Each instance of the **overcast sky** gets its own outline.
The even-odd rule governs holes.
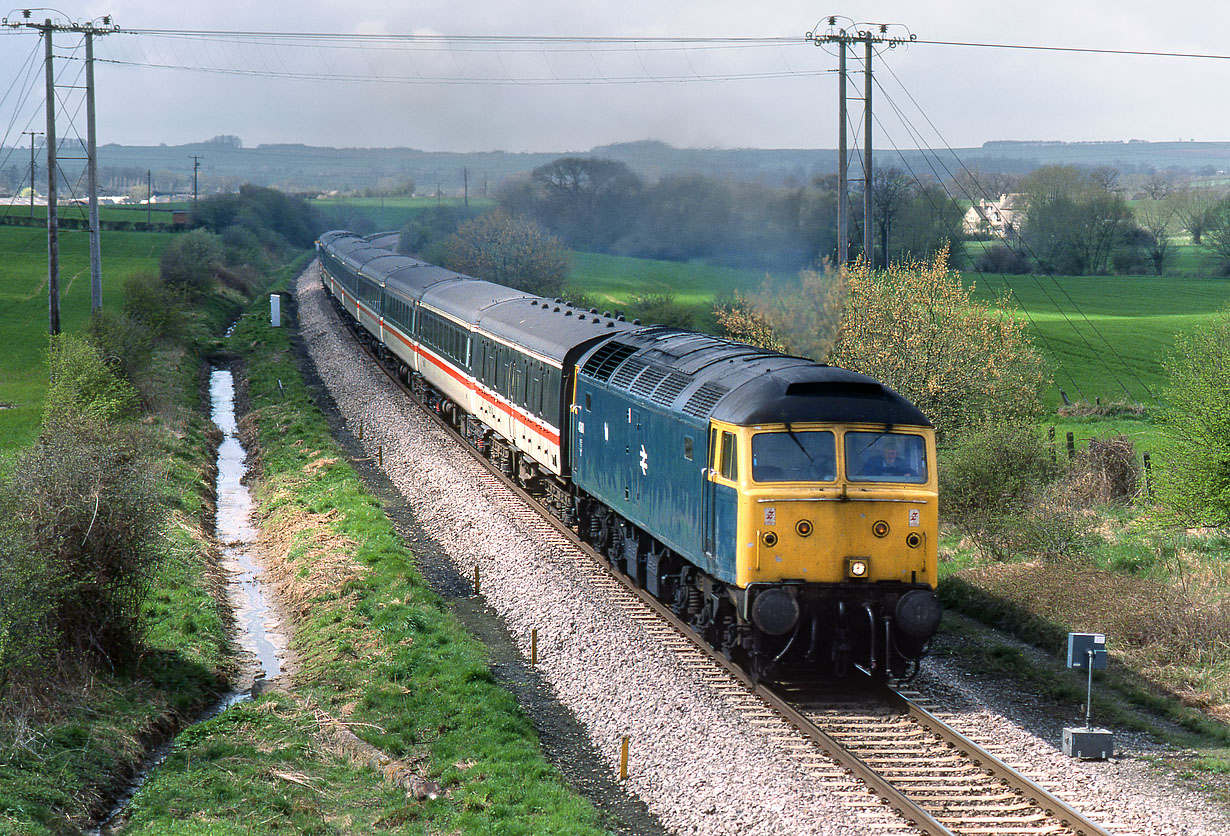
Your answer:
[[[1230,54],[1230,17],[1209,4],[1181,0],[1165,4],[1135,0],[1040,0],[1028,3],[949,2],[849,2],[829,9],[794,0],[621,0],[617,2],[542,0],[352,0],[169,2],[165,0],[115,0],[62,7],[76,21],[111,13],[124,29],[471,36],[782,37],[800,41],[776,45],[626,43],[270,41],[118,34],[97,39],[98,142],[175,145],[233,133],[248,146],[278,142],[341,146],[402,146],[433,150],[583,151],[600,144],[656,138],[681,147],[833,148],[836,143],[836,55],[801,41],[830,12],[861,22],[890,22],[924,40]],[[877,146],[969,146],[993,139],[1122,140],[1230,139],[1225,92],[1230,86],[1230,61],[989,49],[917,43],[882,53],[876,60]],[[20,130],[43,130],[41,46],[36,34],[0,33],[0,137],[5,145],[26,144]],[[57,62],[60,78],[72,83],[82,62]],[[64,109],[84,127],[83,111],[66,89]],[[59,33],[56,54],[67,54],[76,37]],[[35,10],[35,19],[64,15]]]

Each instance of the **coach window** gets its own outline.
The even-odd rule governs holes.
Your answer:
[[[694,456],[694,442],[693,438],[689,436],[685,436],[684,441],[684,458],[687,460],[692,461]]]
[[[732,432],[722,432],[720,473],[722,477],[734,481],[737,474],[737,458],[736,437]]]

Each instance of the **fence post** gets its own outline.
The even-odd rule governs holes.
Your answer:
[[[1068,457],[1070,461],[1075,458],[1076,451],[1075,446],[1074,433],[1070,431],[1066,433],[1066,444]]]

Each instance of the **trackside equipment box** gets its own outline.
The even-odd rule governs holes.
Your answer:
[[[1082,759],[1106,759],[1113,756],[1113,736],[1110,730],[1098,728],[1070,727],[1063,730],[1062,748],[1063,752],[1066,756]]]

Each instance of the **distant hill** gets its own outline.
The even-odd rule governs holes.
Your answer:
[[[467,171],[471,196],[490,192],[506,178],[524,174],[563,155],[600,156],[620,160],[649,180],[686,171],[775,185],[805,183],[816,175],[836,172],[836,151],[831,149],[686,149],[651,140],[602,146],[586,151],[452,153],[404,148],[326,148],[295,144],[275,144],[244,148],[237,137],[217,137],[211,141],[175,146],[101,146],[98,153],[103,191],[114,192],[145,186],[147,173],[151,171],[157,193],[191,191],[193,156],[200,158],[200,192],[232,189],[245,182],[303,192],[373,188],[413,179],[421,195],[439,189],[449,195],[461,194]],[[1042,164],[1112,165],[1127,173],[1171,169],[1205,175],[1230,170],[1230,142],[1029,142],[1004,140],[988,142],[980,147],[931,152],[876,150],[877,163],[944,178],[966,166],[1022,174]],[[28,179],[28,149],[0,149],[0,159],[8,162],[0,172],[0,187],[16,192]],[[70,178],[79,162],[63,161]]]

